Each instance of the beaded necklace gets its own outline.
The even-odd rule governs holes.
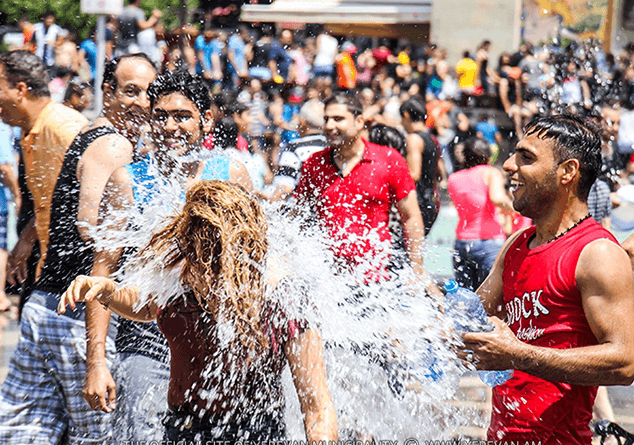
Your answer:
[[[592,215],[588,214],[582,218],[578,221],[572,226],[561,233],[555,236],[549,240],[544,244],[546,244],[550,243],[562,237],[581,224],[582,222],[591,217],[591,216]]]

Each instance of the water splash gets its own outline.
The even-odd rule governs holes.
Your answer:
[[[422,290],[427,283],[416,280],[411,269],[405,266],[387,282],[367,283],[361,269],[347,270],[338,266],[323,233],[315,226],[307,226],[305,217],[289,217],[286,204],[265,204],[264,208],[268,218],[269,253],[266,268],[267,279],[271,281],[284,277],[286,291],[270,293],[289,319],[306,320],[309,326],[318,328],[325,346],[325,361],[329,387],[336,409],[341,437],[371,437],[375,439],[403,440],[408,437],[431,438],[453,437],[459,426],[473,423],[471,417],[448,402],[454,397],[460,377],[465,370],[453,351],[456,341],[452,329],[453,321],[444,316],[440,303],[426,296]],[[137,208],[111,212],[109,218],[99,227],[93,229],[92,234],[98,248],[141,248],[147,244],[152,234],[164,226],[167,218],[181,210],[184,193],[178,179],[158,181],[153,192],[159,198],[150,201],[141,213]],[[142,266],[137,262],[128,262],[118,275],[122,285],[137,285],[140,290],[139,309],[152,297],[161,307],[183,294],[183,288],[178,279],[180,269],[165,270],[163,257],[155,256]],[[283,378],[287,404],[287,434],[289,438],[303,438],[303,428],[296,395],[287,368]],[[229,345],[236,333],[229,322],[219,325],[223,345]],[[211,401],[217,396],[213,389],[201,388],[198,395]],[[241,381],[238,375],[223,377],[226,383]],[[213,369],[208,369],[209,377],[219,380]],[[432,364],[435,372],[427,372]],[[149,169],[157,169],[152,162]]]

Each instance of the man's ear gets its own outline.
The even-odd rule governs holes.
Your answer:
[[[569,159],[560,164],[559,169],[561,175],[560,180],[562,185],[568,185],[573,182],[575,178],[579,176],[580,166],[579,160],[572,158],[574,159]]]
[[[104,108],[110,105],[110,101],[112,98],[114,94],[114,92],[111,87],[109,83],[104,83],[103,86],[103,104]]]
[[[211,110],[207,110],[204,114],[203,116],[203,120],[202,125],[204,135],[205,134],[209,134],[212,130],[214,122],[213,114],[212,114]]]
[[[355,126],[357,127],[357,131],[362,131],[365,126],[365,119],[363,115],[361,114],[355,118]]]
[[[29,89],[27,84],[24,82],[18,82],[15,87],[18,92],[18,99],[22,99],[26,97],[28,93]]]

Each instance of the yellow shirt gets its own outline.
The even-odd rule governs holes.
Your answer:
[[[50,208],[53,193],[64,159],[67,150],[81,129],[90,123],[83,115],[73,109],[51,101],[44,107],[29,133],[22,138],[21,145],[25,164],[26,182],[34,201],[35,223],[41,251],[41,258],[38,268],[38,274],[46,255],[49,236]]]
[[[476,75],[478,68],[477,63],[473,60],[469,58],[464,58],[457,63],[456,68],[456,72],[460,75],[458,81],[458,85],[461,90],[473,89],[475,86]]]

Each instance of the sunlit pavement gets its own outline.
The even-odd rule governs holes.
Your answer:
[[[451,253],[454,241],[457,221],[457,214],[454,207],[446,203],[441,209],[439,216],[428,237],[428,251],[425,257],[425,265],[427,269],[441,279],[449,278],[453,275]],[[461,428],[459,434],[474,438],[483,438],[490,413],[490,389],[484,385],[473,372],[461,378],[460,386],[455,400],[450,402],[468,414],[473,420],[473,425]],[[0,317],[0,327],[5,326],[0,332],[1,345],[0,356],[0,382],[4,381],[7,373],[10,358],[18,342],[19,332],[17,320],[14,314],[2,313]],[[634,432],[634,387],[622,387],[618,386],[608,388],[609,394],[618,423],[628,430]],[[614,232],[615,236],[622,241],[632,233]]]

